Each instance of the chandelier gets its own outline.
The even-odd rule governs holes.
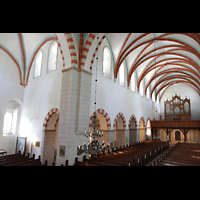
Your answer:
[[[103,154],[105,153],[105,150],[109,149],[109,142],[106,147],[104,140],[100,146],[99,140],[100,139],[98,138],[103,136],[103,131],[101,134],[97,129],[98,125],[97,121],[97,117],[96,114],[93,114],[92,118],[93,118],[91,126],[94,129],[92,130],[94,131],[90,132],[85,131],[85,135],[86,137],[90,137],[90,141],[92,138],[91,144],[88,140],[88,144],[85,143],[84,142],[82,147],[80,146],[77,147],[78,149],[79,154],[85,153],[87,154],[91,154],[91,156],[93,156]],[[99,35],[97,33],[97,44],[96,61],[96,71],[95,88],[95,95],[94,110],[96,110],[96,102],[97,84],[97,79],[98,61],[98,48],[99,44],[98,39],[99,39]]]
[[[105,153],[105,149],[106,151],[109,147],[109,142],[106,146],[103,140],[102,145],[100,145],[99,140],[98,138],[103,136],[103,131],[101,134],[97,129],[98,125],[97,122],[97,118],[95,114],[91,117],[93,117],[93,121],[91,125],[92,129],[93,127],[93,132],[86,132],[85,130],[85,135],[86,137],[90,137],[91,140],[92,138],[91,144],[88,140],[88,144],[84,143],[83,144],[82,149],[79,145],[78,147],[79,149],[79,153],[83,153],[90,154],[93,156],[103,154]]]

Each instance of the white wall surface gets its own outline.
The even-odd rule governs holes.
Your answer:
[[[27,153],[30,152],[31,146],[31,141],[40,141],[41,144],[40,147],[33,147],[33,153],[36,153],[36,159],[38,155],[42,155],[44,135],[43,130],[43,123],[46,115],[52,108],[56,108],[60,109],[61,84],[62,80],[62,63],[61,54],[58,48],[57,70],[47,73],[47,69],[49,48],[53,41],[48,42],[41,48],[43,52],[41,76],[37,78],[33,78],[34,66],[34,62],[30,72],[29,81],[24,93],[23,109],[22,109],[20,126],[19,135],[23,137],[27,137]]]
[[[133,113],[136,117],[139,126],[139,121],[142,116],[144,117],[146,123],[148,116],[152,121],[155,116],[156,105],[151,99],[147,99],[145,95],[143,97],[138,93],[131,91],[130,86],[128,89],[125,81],[125,87],[120,86],[118,80],[114,81],[114,77],[113,73],[114,69],[114,65],[112,71],[111,79],[108,78],[102,75],[102,56],[104,47],[109,45],[105,38],[99,48],[98,56],[97,85],[97,100],[96,109],[101,108],[107,112],[110,117],[111,121],[111,129],[113,129],[113,125],[115,117],[119,112],[123,113],[126,119],[126,124],[127,124],[126,128],[128,128],[128,121]],[[92,114],[94,111],[94,103],[93,105],[94,99],[95,90],[96,68],[96,58],[94,61],[92,72],[93,74],[92,79],[91,100],[90,113]],[[89,58],[86,62],[86,65],[89,65],[90,61]],[[90,52],[93,52],[92,48]]]
[[[5,149],[9,155],[10,154],[15,152],[16,140],[16,139],[18,132],[18,128],[17,128],[15,132],[17,134],[8,136],[3,136],[3,130],[4,116],[6,112],[7,104],[10,100],[14,100],[16,99],[20,101],[21,102],[23,102],[24,87],[20,85],[19,75],[18,74],[18,70],[15,64],[11,59],[4,51],[0,51],[0,58],[5,58],[0,60],[0,81],[1,79],[0,88],[0,149]],[[19,123],[20,119],[18,118],[16,127],[18,127]]]

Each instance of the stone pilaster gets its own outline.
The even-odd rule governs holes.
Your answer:
[[[77,155],[77,146],[83,144],[83,142],[87,142],[88,140],[84,135],[85,130],[88,130],[89,120],[90,105],[91,85],[91,73],[84,70],[80,70],[74,67],[73,67],[63,70],[62,83],[61,96],[60,109],[59,126],[58,133],[57,152],[57,156],[56,165],[60,165],[65,163],[65,160],[68,160],[69,165],[74,165],[74,160]],[[65,155],[62,157],[59,152],[61,146],[65,146]],[[77,157],[82,161],[82,155]]]

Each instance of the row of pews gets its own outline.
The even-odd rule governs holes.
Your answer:
[[[20,152],[16,154],[5,155],[7,156],[1,156],[0,159],[0,166],[47,166],[47,162],[46,160],[44,165],[42,165],[42,164],[40,160],[41,160],[41,156],[39,154],[38,159],[35,159],[35,155],[34,153],[32,157],[28,157],[30,156],[29,152],[27,156],[26,157],[24,153],[23,156]]]
[[[184,143],[177,143],[175,146],[165,157],[161,158],[161,161],[156,165],[161,166],[200,166],[200,144]]]
[[[119,149],[117,148],[111,152],[109,152],[106,154],[98,156],[93,156],[89,159],[86,159],[86,156],[83,157],[83,162],[78,161],[78,157],[75,158],[75,162],[73,166],[144,166],[151,161],[160,154],[169,148],[169,142],[159,141],[145,141],[141,143],[135,143],[137,144],[124,147],[122,148],[120,147]],[[69,166],[67,160],[65,166]]]

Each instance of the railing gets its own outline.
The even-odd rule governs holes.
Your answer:
[[[163,128],[161,127],[168,128],[173,127],[188,128],[199,128],[200,130],[200,120],[189,120],[173,121],[162,121],[158,120],[160,121],[151,121],[151,126],[154,127],[158,127]]]

